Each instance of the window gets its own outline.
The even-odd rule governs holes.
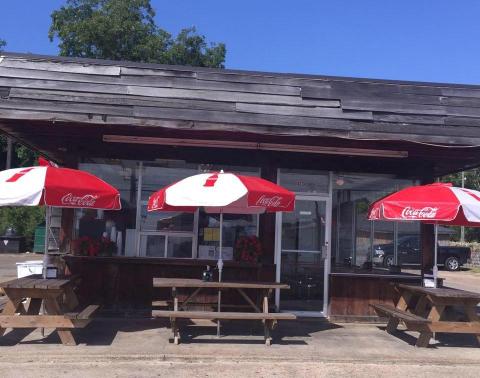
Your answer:
[[[147,204],[149,196],[156,191],[186,177],[203,172],[218,171],[222,169],[226,172],[260,176],[259,168],[231,166],[189,164],[184,161],[158,159],[153,162],[146,162],[109,159],[90,159],[78,165],[80,169],[93,173],[121,191],[122,211],[80,210],[76,211],[76,236],[87,236],[97,239],[106,236],[116,241],[118,255],[178,258],[194,258],[199,256],[197,245],[201,244],[202,257],[207,249],[217,251],[219,239],[219,215],[200,212],[191,213],[181,212],[147,212]],[[233,259],[233,247],[240,236],[257,234],[258,222],[258,215],[233,215],[225,214],[223,232],[225,253]]]
[[[235,246],[238,240],[245,236],[249,236],[258,235],[258,214],[223,214],[222,245],[222,260],[234,260]],[[201,210],[199,211],[198,232],[198,258],[203,259],[218,259],[219,255],[220,223],[220,214],[208,214]],[[203,172],[212,172],[222,170],[242,175],[256,176],[260,176],[260,172],[258,168],[231,166],[201,165],[199,169]]]
[[[97,159],[93,159],[79,164],[79,169],[89,172],[99,177],[119,190],[121,197],[121,201],[122,209],[118,211],[109,211],[86,209],[77,209],[75,215],[75,229],[77,237],[87,236],[94,239],[100,239],[103,235],[115,242],[117,247],[117,254],[121,255],[132,246],[134,246],[135,237],[137,185],[138,178],[137,173],[138,162],[125,160]]]
[[[332,264],[361,267],[371,264],[378,268],[387,268],[391,265],[400,265],[404,266],[418,264],[420,254],[418,249],[401,249],[400,244],[408,237],[419,238],[419,222],[396,222],[378,221],[372,222],[367,219],[369,205],[376,200],[390,193],[407,186],[414,185],[414,181],[398,179],[392,176],[342,173],[334,176],[333,185]]]
[[[139,255],[153,257],[187,258],[191,258],[195,256],[194,245],[195,223],[196,214],[192,213],[178,212],[163,212],[159,211],[149,212],[147,210],[148,199],[151,194],[160,189],[184,178],[198,173],[197,165],[189,165],[182,161],[178,161],[164,160],[154,164],[149,163],[142,166],[141,175],[141,193],[139,215]]]

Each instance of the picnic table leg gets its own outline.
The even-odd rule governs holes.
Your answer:
[[[79,302],[77,296],[74,291],[72,285],[67,285],[65,288],[65,296],[64,307],[65,307],[67,311],[71,311],[75,309],[79,304]]]
[[[427,312],[427,306],[429,302],[426,296],[422,296],[418,301],[415,308],[414,313],[416,315],[423,317],[427,316],[426,310]]]
[[[476,312],[476,303],[468,303],[470,304],[465,304],[465,311],[467,318],[470,322],[479,322],[480,320],[480,319]],[[480,345],[480,334],[475,334],[477,341]]]
[[[396,331],[399,324],[399,319],[395,318],[392,316],[390,316],[387,324],[386,329],[387,333],[391,334],[395,332]]]
[[[445,308],[445,305],[438,305],[432,304],[432,307],[427,318],[429,320],[433,322],[439,321],[440,318]],[[420,334],[418,340],[417,338],[416,346],[419,347],[428,347],[430,340],[433,336],[432,332],[428,330],[422,330],[424,331],[420,331]]]
[[[219,314],[221,311],[221,295],[222,293],[220,287],[218,290],[218,306],[217,310]],[[220,333],[221,323],[220,319],[217,319],[217,338],[220,338]]]
[[[406,311],[412,298],[412,294],[410,292],[404,291],[400,291],[397,287],[397,291],[399,291],[400,295],[399,301],[398,302],[396,306],[396,308],[401,310]],[[399,319],[390,316],[386,327],[386,331],[390,334],[394,333],[396,331],[399,324]]]
[[[396,306],[396,308],[401,310],[406,311],[408,308],[412,298],[412,293],[411,293],[407,291],[401,291],[400,294],[400,298]]]
[[[27,315],[38,315],[40,311],[42,302],[42,299],[38,298],[31,298],[30,301],[29,305],[26,312]]]
[[[266,319],[264,321],[265,344],[270,347],[272,340],[271,334],[270,330],[274,327],[273,326],[272,320]],[[264,290],[263,303],[263,313],[266,313],[265,314],[269,312],[269,307],[268,300],[270,292],[270,290]]]
[[[72,333],[71,330],[63,328],[55,328],[61,340],[62,344],[72,346],[77,345]],[[55,315],[62,315],[62,312],[57,300],[57,299],[53,298],[49,298],[44,300],[45,308],[48,314]]]
[[[180,335],[178,326],[177,321],[175,317],[171,317],[170,319],[172,331],[173,333],[173,341],[176,346],[180,343]],[[173,299],[174,311],[179,311],[179,307],[178,300],[177,291],[176,287],[172,287],[172,295]]]
[[[14,315],[21,304],[23,308],[23,306],[22,302],[23,298],[9,298],[9,300],[6,304],[2,313],[4,315]],[[0,328],[0,336],[1,336],[5,333],[6,329],[7,328]]]

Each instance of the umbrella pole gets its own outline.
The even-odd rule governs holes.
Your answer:
[[[43,267],[42,272],[43,278],[46,278],[46,273],[48,261],[49,238],[50,222],[50,215],[51,211],[49,206],[46,206],[45,215],[46,218],[45,223],[45,243],[43,261]]]
[[[45,244],[43,260],[42,275],[44,279],[47,277],[48,251],[49,247],[49,242],[50,220],[50,216],[51,212],[50,210],[50,206],[45,206]],[[45,315],[45,304],[42,300],[41,313]],[[45,337],[45,328],[41,328],[41,333],[42,337]]]
[[[220,283],[222,279],[223,263],[222,255],[223,235],[223,213],[220,213],[220,224],[219,245],[219,258],[217,263],[219,271],[219,281]],[[218,292],[218,296],[217,311],[221,313],[221,289],[219,288]],[[217,337],[220,337],[220,320],[217,320]]]
[[[437,222],[434,226],[434,236],[435,234],[434,241],[434,262],[433,271],[434,283],[434,287],[437,288],[438,267],[437,265],[438,251],[438,226]]]

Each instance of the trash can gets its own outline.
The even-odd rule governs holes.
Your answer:
[[[22,236],[17,235],[16,231],[12,227],[8,227],[5,232],[4,235],[0,236],[0,253],[17,253],[24,252],[25,238]]]

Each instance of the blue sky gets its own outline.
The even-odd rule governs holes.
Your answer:
[[[289,0],[200,0],[151,0],[157,14],[157,24],[170,32],[176,33],[183,27],[194,26],[211,41],[221,41],[227,44],[227,68],[267,71],[426,81],[480,84],[480,1],[476,0],[335,0]],[[50,13],[63,4],[64,0],[0,0],[0,38],[8,40],[7,51],[27,52],[56,55],[57,51],[56,43],[50,43],[47,34],[50,23]]]

